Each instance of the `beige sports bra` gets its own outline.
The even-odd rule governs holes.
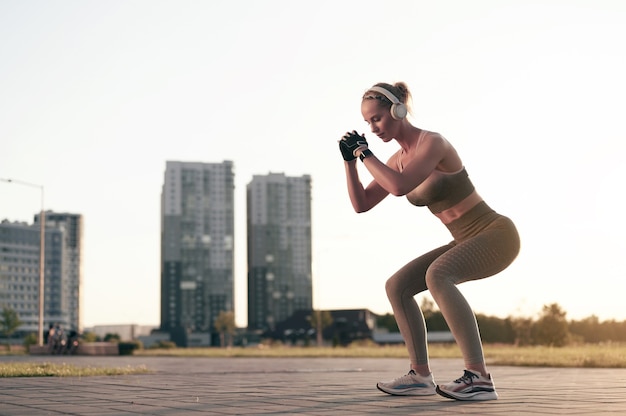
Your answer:
[[[464,167],[455,172],[446,172],[438,170],[434,170],[429,177],[405,196],[409,202],[417,206],[428,206],[431,212],[438,213],[450,208],[457,204],[471,194],[475,189]],[[400,158],[398,158],[398,167],[401,172],[403,168],[400,162]]]
[[[450,208],[457,204],[471,194],[475,189],[465,169],[465,168],[453,173],[449,173],[436,170],[423,182],[411,191],[406,194],[406,198],[414,205],[419,206],[427,206],[434,213],[438,213]]]

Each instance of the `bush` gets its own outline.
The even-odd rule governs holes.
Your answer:
[[[115,333],[107,333],[104,338],[103,341],[106,342],[120,342],[121,340],[121,338],[119,334]]]
[[[143,345],[141,341],[132,341],[130,342],[119,342],[118,347],[119,351],[119,355],[132,355],[134,350],[139,349],[143,349]]]
[[[161,349],[170,350],[176,348],[176,343],[173,341],[159,341],[151,346],[150,348],[157,349]]]
[[[82,337],[81,337],[84,342],[96,342],[100,340],[100,338],[95,333],[91,332],[86,332],[82,334]]]
[[[27,348],[32,345],[37,345],[38,341],[38,335],[34,333],[30,333],[24,337],[23,345]]]
[[[378,346],[377,342],[376,344],[372,339],[367,338],[367,339],[354,340],[347,346],[350,348],[373,348]]]

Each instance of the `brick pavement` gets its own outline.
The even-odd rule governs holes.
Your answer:
[[[65,362],[80,366],[146,366],[153,372],[146,375],[89,377],[0,378],[0,415],[161,415],[165,416],[206,414],[219,415],[445,415],[453,414],[474,415],[626,415],[626,369],[568,369],[491,366],[500,400],[487,402],[459,402],[436,396],[422,398],[389,396],[374,388],[377,381],[395,378],[408,370],[408,361],[403,359],[321,358],[209,358],[147,357],[15,356],[0,358],[0,363],[17,360],[26,361]],[[431,364],[437,381],[446,382],[461,376],[462,361],[434,359]]]

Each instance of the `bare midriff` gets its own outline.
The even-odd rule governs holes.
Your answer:
[[[467,212],[472,208],[482,201],[482,199],[475,190],[471,194],[452,207],[434,215],[438,217],[444,224],[448,224],[457,219]]]

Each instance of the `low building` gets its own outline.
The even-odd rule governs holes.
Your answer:
[[[85,328],[85,332],[90,332],[96,334],[99,338],[104,339],[107,334],[119,335],[121,341],[130,341],[135,340],[142,336],[150,335],[151,333],[158,326],[151,326],[132,324],[120,324],[118,325],[97,325],[89,328]]]
[[[399,332],[390,332],[383,328],[378,328],[376,323],[379,316],[367,309],[351,309],[349,310],[329,310],[333,322],[323,329],[323,339],[325,344],[340,345],[347,345],[355,341],[370,340],[381,345],[405,343]],[[287,319],[277,324],[274,331],[264,332],[263,337],[277,340],[295,345],[305,345],[315,342],[317,331],[310,323],[311,314],[315,312],[311,310],[299,310]],[[429,343],[455,342],[454,336],[448,331],[429,331],[427,335]]]
[[[372,339],[372,335],[376,325],[376,319],[377,315],[366,309],[352,309],[348,310],[329,310],[332,320],[331,324],[325,327],[322,332],[324,341],[331,342],[335,345],[347,345],[356,340]],[[270,338],[293,344],[306,344],[310,342],[314,342],[316,338],[317,329],[312,327],[310,320],[311,314],[315,311],[309,310],[299,310],[283,321],[277,323],[273,331],[268,331],[263,334],[264,337]]]
[[[398,344],[404,343],[404,340],[402,336],[399,332],[389,332],[385,330],[378,329],[372,333],[372,339],[375,343],[383,345]],[[455,342],[455,339],[450,331],[427,331],[427,339],[429,343],[444,343]]]

